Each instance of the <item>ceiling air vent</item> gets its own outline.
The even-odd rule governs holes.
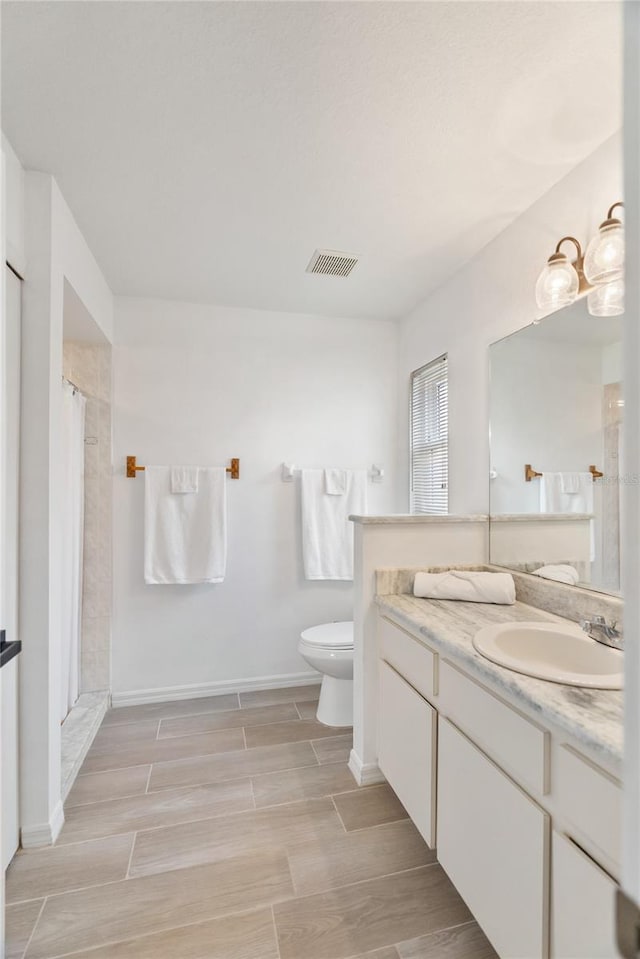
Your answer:
[[[344,277],[348,277],[358,262],[358,258],[354,255],[332,250],[316,250],[311,259],[306,269],[308,273]]]

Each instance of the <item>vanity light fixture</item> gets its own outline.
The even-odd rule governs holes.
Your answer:
[[[607,217],[600,225],[597,235],[592,238],[588,245],[584,261],[584,271],[589,284],[597,286],[622,279],[624,271],[625,251],[624,228],[621,220],[613,215],[614,210],[625,207],[622,201],[613,204],[608,210]],[[615,315],[607,313],[595,315]]]
[[[625,245],[623,222],[613,214],[617,208],[624,208],[624,202],[618,201],[609,208],[606,219],[601,223],[597,235],[591,238],[584,256],[579,241],[571,236],[563,237],[558,243],[554,252],[539,276],[536,285],[536,301],[542,317],[574,302],[580,294],[588,293],[587,308],[590,315],[608,317],[624,313],[624,277]],[[577,256],[573,262],[559,249],[567,240],[575,244]]]
[[[553,312],[574,302],[580,292],[585,291],[588,287],[583,270],[584,257],[580,243],[573,236],[565,236],[558,242],[555,251],[549,258],[546,265],[539,275],[536,285],[536,301],[540,310],[546,313]],[[559,252],[562,244],[569,241],[576,246],[577,255],[575,260],[571,262],[565,253]]]
[[[624,279],[620,278],[605,284],[597,285],[590,290],[587,301],[589,315],[607,317],[624,314]]]

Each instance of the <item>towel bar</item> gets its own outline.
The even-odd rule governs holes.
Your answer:
[[[545,474],[535,471],[530,464],[526,464],[524,468],[525,472],[525,481],[530,482],[535,478],[541,477]],[[595,465],[590,465],[588,471],[592,474],[593,481],[604,476],[603,472],[598,470]]]
[[[138,471],[145,471],[145,467],[137,465],[136,460],[136,456],[126,456],[126,474],[127,478],[135,478]],[[231,479],[239,479],[240,475],[240,458],[232,458],[230,467],[226,467],[226,471],[230,476]]]
[[[282,463],[282,482],[293,482],[296,473],[300,473],[302,468],[288,463]],[[369,480],[374,483],[382,483],[384,478],[384,469],[374,463],[368,471]]]

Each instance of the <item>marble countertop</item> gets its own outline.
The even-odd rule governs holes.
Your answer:
[[[594,518],[594,514],[590,513],[518,513],[490,514],[490,523],[513,522],[573,522],[590,520]]]
[[[426,642],[435,650],[542,725],[565,733],[595,762],[620,775],[623,749],[623,692],[567,686],[526,676],[495,664],[479,654],[472,645],[473,636],[481,628],[488,625],[517,621],[566,622],[562,618],[520,602],[510,606],[421,599],[405,594],[376,596],[376,601],[381,613]]]
[[[365,525],[422,524],[480,523],[488,521],[489,517],[485,514],[437,514],[400,514],[378,515],[359,515],[355,514],[348,517],[356,524]]]

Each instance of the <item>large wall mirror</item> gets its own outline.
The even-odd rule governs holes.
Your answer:
[[[490,497],[490,554],[492,563],[538,574],[551,579],[614,593],[620,591],[620,486],[625,474],[621,461],[622,389],[622,317],[591,317],[584,299],[490,346],[490,440],[491,462]]]

